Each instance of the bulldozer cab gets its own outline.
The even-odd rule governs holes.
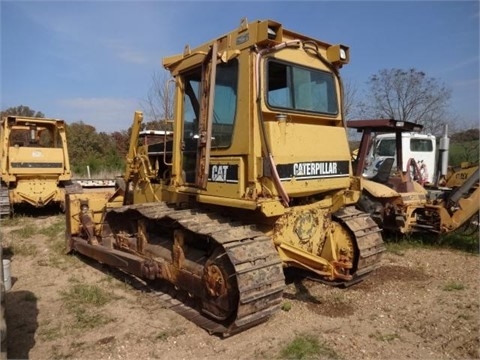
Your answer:
[[[349,61],[348,47],[327,44],[284,29],[281,24],[268,20],[249,23],[242,21],[238,29],[194,49],[186,47],[183,54],[165,58],[162,63],[176,81],[176,116],[174,128],[172,176],[176,192],[238,200],[238,207],[257,209],[258,202],[279,201],[287,208],[292,199],[349,188],[351,179],[350,157],[342,116],[341,83],[337,70]],[[216,201],[204,196],[205,201]]]

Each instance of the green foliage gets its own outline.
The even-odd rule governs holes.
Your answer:
[[[415,234],[397,239],[393,236],[384,236],[387,250],[388,251],[399,256],[403,256],[405,251],[409,249],[420,248],[439,248],[454,249],[474,254],[480,254],[478,231],[473,233],[467,234],[460,232],[456,232],[443,235],[439,235]]]
[[[35,245],[31,244],[26,244],[22,242],[18,239],[13,238],[12,242],[9,249],[14,255],[25,256],[33,256],[37,255],[37,248]]]
[[[472,233],[468,233],[456,232],[442,236],[441,241],[442,246],[451,248],[463,251],[474,254],[480,254],[480,240],[479,235],[478,230]]]
[[[396,339],[400,339],[400,336],[396,333],[389,333],[383,334],[378,331],[376,331],[376,332],[369,335],[370,338],[372,338],[376,339],[380,341],[388,342],[392,341]]]
[[[87,174],[87,165],[91,174],[98,173],[102,171],[114,171],[118,172],[124,169],[124,156],[118,150],[118,144],[125,144],[125,139],[120,133],[116,133],[115,137],[102,132],[97,134],[95,127],[80,122],[67,125],[67,135],[70,161],[72,171],[79,176],[83,176]],[[122,145],[122,150],[124,150],[124,145]]]
[[[56,217],[54,222],[47,226],[47,227],[40,229],[39,233],[46,236],[51,239],[55,238],[56,237],[60,234],[64,235],[63,234],[65,230],[65,217],[64,215],[60,215]]]
[[[19,106],[13,107],[8,108],[0,112],[0,117],[9,116],[18,116],[31,117],[35,117],[44,118],[45,116],[42,112],[36,111],[32,109],[31,110],[28,106],[20,105]]]
[[[37,233],[38,229],[35,225],[27,224],[18,229],[12,230],[12,234],[21,239],[29,238],[30,237]]]
[[[449,166],[457,166],[464,162],[470,162],[474,163],[479,161],[479,146],[480,144],[478,139],[474,140],[453,141],[450,143],[449,154]]]
[[[107,292],[96,285],[92,285],[80,283],[76,283],[67,291],[61,293],[62,299],[68,311],[74,316],[75,322],[74,327],[80,329],[91,329],[108,323],[114,320],[103,313],[100,308],[116,298],[112,293]]]
[[[286,301],[288,302],[284,302],[281,307],[282,310],[287,312],[291,310],[292,306],[290,302]]]
[[[38,299],[36,295],[30,292],[27,292],[24,297],[24,300],[30,302],[36,302]]]
[[[177,337],[181,335],[185,334],[185,329],[177,328],[173,328],[175,329],[170,329],[162,331],[155,335],[154,340],[162,341],[166,341],[168,339],[173,337]]]
[[[109,302],[112,298],[109,294],[99,287],[95,285],[92,285],[79,283],[73,285],[69,290],[62,293],[62,297],[67,303],[71,307],[77,307],[81,305],[87,305],[102,306]]]
[[[450,282],[446,284],[443,288],[444,291],[456,291],[465,289],[465,285],[458,283],[454,281],[450,281]]]
[[[453,142],[461,142],[478,141],[480,138],[480,129],[476,128],[472,128],[474,129],[470,129],[453,134],[449,139]]]
[[[284,359],[339,359],[339,357],[333,349],[324,344],[320,343],[318,339],[312,335],[306,334],[302,334],[296,336],[293,341],[284,347],[281,352],[281,358]]]

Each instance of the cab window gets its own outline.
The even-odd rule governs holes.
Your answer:
[[[433,147],[432,140],[428,139],[410,139],[410,149],[411,151],[422,152],[431,152],[433,151]]]
[[[334,79],[331,73],[287,63],[279,62],[275,60],[269,60],[267,64],[267,104],[272,108],[311,112],[329,114],[333,115],[338,113],[338,104]]]

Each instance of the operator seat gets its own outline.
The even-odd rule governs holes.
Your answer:
[[[371,180],[378,183],[385,184],[386,184],[390,176],[394,161],[394,158],[386,158],[380,165],[378,171],[376,175],[369,180]]]

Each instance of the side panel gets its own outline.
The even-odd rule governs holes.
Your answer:
[[[345,129],[342,127],[303,123],[277,122],[270,121],[265,124],[270,145],[281,181],[289,195],[293,197],[334,190],[349,188],[351,171],[350,156]],[[263,180],[273,192],[273,184],[268,179]],[[316,144],[313,149],[305,144]],[[266,167],[264,175],[269,175]]]
[[[243,197],[245,189],[245,167],[243,159],[240,157],[214,157],[216,158],[211,158],[208,177],[207,193],[211,195],[230,198],[236,198],[238,199]]]
[[[63,149],[59,148],[44,148],[15,146],[13,147],[9,147],[9,162],[10,173],[18,175],[19,174],[64,174],[65,168]]]

